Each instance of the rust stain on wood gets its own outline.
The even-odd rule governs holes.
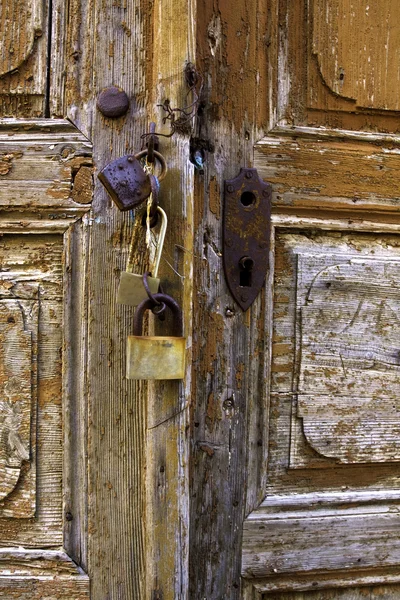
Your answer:
[[[75,175],[73,181],[72,198],[75,202],[83,204],[87,204],[92,201],[93,191],[93,169],[86,166],[81,166]]]
[[[8,152],[0,154],[0,175],[4,176],[5,175],[9,175],[7,174],[11,171],[13,164],[13,160],[16,159],[20,158],[24,155],[23,154],[22,152],[11,152],[7,153]]]

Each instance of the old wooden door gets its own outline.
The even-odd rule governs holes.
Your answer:
[[[209,168],[201,221],[204,233],[202,255],[206,263],[198,283],[204,295],[195,295],[195,331],[209,335],[197,341],[198,396],[193,421],[190,581],[191,598],[239,598],[267,600],[399,598],[400,527],[399,512],[399,395],[400,369],[399,346],[400,258],[399,213],[400,9],[396,0],[381,0],[371,3],[342,0],[264,1],[230,3],[218,2],[207,8],[199,38],[199,52],[208,76],[208,111],[199,128],[216,144]],[[221,281],[221,193],[224,179],[234,178],[240,167],[252,164],[273,187],[271,271],[264,293],[244,316]]]
[[[147,387],[125,379],[125,339],[132,326],[133,309],[115,304],[120,271],[124,269],[133,223],[132,215],[118,213],[94,173],[114,158],[141,150],[151,119],[161,126],[164,113],[156,105],[168,98],[172,107],[186,103],[185,65],[194,58],[194,36],[186,2],[92,1],[0,0],[0,510],[0,597],[7,599],[128,600],[156,597],[161,588],[165,598],[175,598],[177,589],[185,589],[186,538],[176,534],[182,514],[187,515],[188,495],[176,493],[187,479],[184,441],[188,387],[180,394],[177,382],[153,390],[154,410],[146,410]],[[166,289],[182,302],[188,316],[191,290],[192,202],[188,136],[178,136],[161,147],[170,169],[159,197],[171,220],[163,267]],[[114,119],[103,116],[95,105],[99,91],[112,85],[121,86],[131,103],[127,114]],[[171,44],[170,31],[177,18],[179,23]]]

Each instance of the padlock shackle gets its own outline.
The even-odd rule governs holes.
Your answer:
[[[181,308],[174,298],[166,294],[158,293],[153,295],[154,300],[158,302],[163,303],[170,309],[173,314],[174,320],[174,333],[175,337],[182,337],[183,333],[183,321]],[[146,298],[142,303],[137,306],[134,317],[134,331],[133,335],[138,336],[142,336],[143,328],[143,320],[144,312],[154,307],[154,303],[150,298]]]
[[[159,236],[153,265],[152,264],[151,273],[152,277],[157,278],[158,274],[159,267],[161,259],[164,242],[167,228],[168,221],[167,216],[164,210],[158,205],[156,211],[161,214],[161,224]]]

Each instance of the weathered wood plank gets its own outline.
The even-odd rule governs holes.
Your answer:
[[[73,193],[73,180],[82,167],[91,168],[91,144],[79,131],[66,120],[45,121],[7,120],[0,121],[0,207],[10,212],[6,217],[12,225],[13,218],[12,211],[19,214],[19,221],[25,222],[27,227],[33,221],[42,221],[42,229],[46,226],[46,220],[55,221],[59,215],[67,215],[72,221],[88,211],[87,202],[91,200],[91,193],[88,198],[84,192]],[[88,178],[82,190],[90,189],[92,183]]]
[[[324,0],[315,0],[311,3],[309,17],[312,28],[312,53],[317,60],[319,75],[325,85],[329,88],[333,95],[354,101],[354,106],[396,111],[400,108],[398,101],[400,82],[397,69],[398,55],[397,43],[399,32],[397,25],[400,13],[398,4],[390,0],[381,0],[379,4],[354,7],[349,0],[328,2]],[[319,97],[315,90],[316,83],[310,76],[310,107],[319,108]]]
[[[206,154],[205,177],[198,176],[195,181],[196,194],[194,224],[197,235],[195,247],[193,324],[194,340],[193,369],[193,396],[195,400],[191,425],[192,440],[190,497],[191,503],[189,598],[241,598],[240,557],[235,550],[241,546],[241,527],[244,511],[255,507],[263,495],[265,471],[261,468],[265,455],[267,432],[264,418],[266,414],[265,394],[266,354],[269,342],[264,330],[265,297],[261,295],[246,315],[235,305],[227,289],[222,272],[222,193],[224,181],[237,175],[240,167],[252,165],[252,142],[261,136],[261,129],[272,115],[273,107],[266,100],[268,73],[263,45],[274,19],[274,7],[257,1],[231,3],[223,0],[216,3],[197,4],[199,66],[204,77],[205,87],[202,110],[197,120],[195,135],[214,146],[215,152]],[[252,469],[252,485],[246,498],[246,482],[249,464]],[[276,76],[273,66],[269,73],[272,79]]]
[[[305,128],[303,138],[301,127],[295,129],[287,128],[284,136],[281,129],[258,142],[255,148],[254,164],[259,170],[262,177],[273,184],[273,205],[280,208],[293,208],[334,210],[339,209],[357,212],[362,210],[396,212],[398,204],[398,189],[396,183],[396,174],[400,158],[398,150],[399,139],[393,136],[386,138],[384,134],[380,137],[374,134],[355,135],[345,131],[320,132],[317,128],[313,130]]]
[[[295,512],[286,511],[284,515],[264,514],[262,509],[252,512],[245,521],[243,537],[243,575],[247,577],[266,578],[277,573],[316,572],[314,577],[318,578],[318,572],[366,569],[378,566],[382,569],[398,565],[400,548],[398,538],[399,517],[397,506],[387,508],[385,512],[374,511],[365,513],[361,505],[354,515],[345,507],[329,511],[326,506],[322,510],[324,515],[320,516],[317,508],[313,511]]]
[[[24,326],[31,335],[32,345],[32,392],[31,419],[29,425],[29,459],[32,469],[24,468],[15,491],[5,499],[0,510],[1,520],[1,546],[48,547],[62,544],[62,449],[61,370],[60,355],[62,344],[62,259],[63,245],[61,236],[4,235],[0,241],[1,281],[1,295],[5,304],[16,302],[13,298],[17,297],[19,306],[24,313]],[[35,520],[25,518],[27,509],[35,509]],[[34,478],[37,463],[37,482]]]
[[[3,33],[0,43],[0,117],[45,117],[47,94],[47,55],[48,33],[48,3],[43,3],[38,0],[25,0],[16,3],[12,0],[3,0],[0,15],[0,26]]]
[[[274,592],[272,598],[275,600],[373,600],[377,599],[384,600],[393,600],[399,597],[400,589],[398,585],[386,586],[362,587],[357,589],[352,588],[344,589],[326,589],[322,592],[318,590],[303,592],[294,592],[278,593]],[[271,594],[266,594],[261,596],[261,600],[271,600]]]
[[[88,313],[87,343],[89,351],[86,357],[89,367],[88,381],[79,384],[87,395],[87,413],[90,426],[87,430],[88,494],[87,528],[90,533],[82,558],[91,579],[93,598],[145,598],[145,530],[146,522],[145,489],[147,393],[143,387],[125,379],[125,337],[132,329],[133,308],[116,304],[119,274],[125,267],[133,220],[130,215],[119,213],[96,178],[92,217],[89,223],[90,238],[87,271],[90,275],[87,289]],[[68,115],[71,120],[94,143],[94,157],[97,170],[103,168],[109,161],[125,154],[140,151],[142,144],[140,137],[148,128],[146,108],[153,85],[151,69],[153,5],[145,1],[126,2],[110,0],[85,2],[71,0],[66,3],[57,0],[54,5],[53,33],[63,55],[56,58],[50,93],[50,110],[52,115]],[[129,96],[130,108],[126,116],[114,120],[103,117],[96,108],[96,97],[100,90],[112,85],[120,86]],[[84,506],[78,504],[78,522],[69,522],[74,530],[68,535],[75,556],[79,557],[82,534],[79,527],[85,526]],[[70,472],[68,477],[72,496],[78,493]],[[70,441],[70,445],[82,427],[78,426]],[[83,307],[83,298],[80,290],[78,306]],[[69,416],[72,430],[74,424],[72,412]],[[59,90],[65,90],[61,98]]]
[[[62,577],[55,579],[44,580],[36,577],[18,579],[12,576],[6,577],[0,577],[0,594],[6,594],[7,600],[43,600],[43,598],[62,600],[90,600],[89,583],[89,579],[85,574],[80,577],[75,577],[70,579]]]
[[[385,110],[396,106],[395,93],[398,77],[387,74],[396,63],[394,56],[396,52],[395,33],[391,26],[388,33],[388,15],[397,11],[396,2],[383,0],[378,10],[379,15],[374,15],[374,9],[364,10],[354,10],[350,18],[348,0],[327,3],[323,0],[293,2],[271,2],[273,9],[279,12],[279,28],[276,40],[279,44],[279,59],[271,54],[271,64],[277,69],[278,75],[268,95],[276,97],[274,126],[277,122],[292,125],[304,124],[345,129],[376,131],[398,131],[396,110]],[[380,85],[380,97],[377,91],[377,82],[383,76],[385,84]],[[368,22],[370,17],[375,22],[372,30]],[[329,30],[330,42],[325,44]],[[370,44],[371,36],[375,36],[373,45]]]

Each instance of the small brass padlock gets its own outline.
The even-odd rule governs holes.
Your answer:
[[[154,300],[165,304],[173,312],[175,336],[142,336],[142,324],[144,313],[155,305],[151,299],[144,300],[136,309],[134,320],[134,335],[127,338],[127,378],[139,380],[162,380],[183,379],[185,370],[186,339],[182,335],[183,323],[181,310],[178,304],[172,297],[165,294],[154,294]]]

